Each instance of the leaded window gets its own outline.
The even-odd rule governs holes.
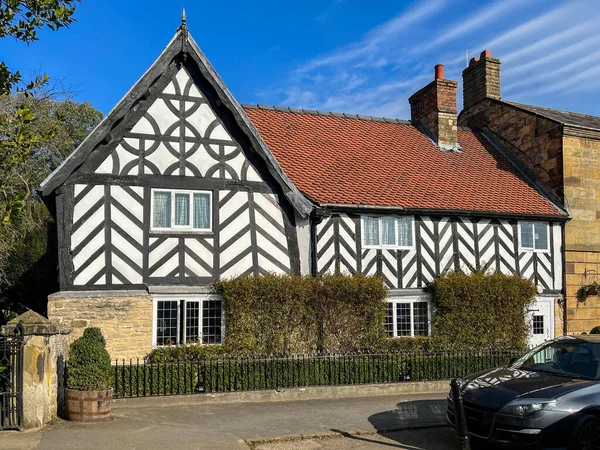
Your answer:
[[[414,244],[414,217],[410,216],[394,217],[390,216],[380,217],[362,216],[362,225],[363,247],[368,248],[387,248],[406,249],[413,248]]]
[[[532,326],[534,335],[540,335],[545,333],[544,326],[544,316],[542,315],[534,315],[533,318],[533,322]]]
[[[174,190],[161,190],[152,190],[152,229],[168,229],[202,231],[211,231],[211,193],[207,192]]]
[[[408,297],[404,298],[388,298],[385,326],[386,333],[390,336],[395,337],[399,337],[426,336],[430,334],[430,313],[429,302],[421,297]]]
[[[523,251],[539,251],[543,252],[549,250],[549,224],[544,222],[519,222],[520,246]]]
[[[162,346],[197,343],[210,344],[220,343],[222,339],[222,306],[221,299],[214,296],[180,298],[169,295],[163,299],[159,298],[155,303],[156,312],[155,335],[155,345]]]

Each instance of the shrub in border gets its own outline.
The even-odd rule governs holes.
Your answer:
[[[525,347],[529,331],[526,314],[527,307],[531,304],[537,292],[533,283],[518,276],[511,276],[478,270],[470,274],[451,272],[439,277],[429,284],[427,289],[431,294],[435,311],[433,326],[436,337],[449,345],[467,347]]]

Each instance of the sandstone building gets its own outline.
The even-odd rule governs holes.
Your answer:
[[[463,72],[463,89],[464,109],[459,116],[459,124],[482,131],[516,163],[541,190],[569,212],[570,220],[564,228],[565,300],[555,304],[556,334],[577,334],[589,331],[600,323],[600,304],[597,296],[589,296],[585,302],[579,302],[575,295],[580,286],[600,280],[600,141],[600,117],[586,115],[501,100],[500,60],[492,57],[491,52],[486,50],[477,58],[472,58],[469,65]]]

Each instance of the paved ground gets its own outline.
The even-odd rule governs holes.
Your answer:
[[[374,433],[358,434],[340,433],[336,436],[283,441],[267,443],[260,443],[253,446],[253,450],[375,450],[396,449],[413,450],[417,449],[456,450],[460,448],[455,438],[454,431],[448,427],[431,428],[408,430],[386,433]]]
[[[324,433],[336,433],[343,437],[320,440],[279,443],[285,447],[263,447],[266,449],[333,449],[337,448],[370,449],[374,446],[404,448],[399,442],[411,448],[438,449],[456,449],[446,428],[432,428],[426,431],[397,433],[381,436],[376,433],[393,429],[444,425],[445,394],[414,395],[327,400],[312,400],[289,402],[180,406],[153,406],[153,399],[149,399],[142,408],[113,408],[113,420],[100,424],[82,424],[60,421],[44,429],[43,433],[0,433],[0,449],[23,448],[45,450],[120,449],[229,449],[248,449],[245,440],[264,440],[287,436],[312,435]],[[374,434],[351,437],[342,436],[355,431],[370,432]]]

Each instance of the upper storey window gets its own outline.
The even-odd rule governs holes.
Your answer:
[[[198,191],[170,190],[152,189],[152,228],[156,230],[181,230],[204,231],[211,231],[211,207],[212,197],[210,192]]]
[[[362,224],[363,248],[383,248],[410,249],[414,247],[414,217],[410,216],[396,217],[383,217],[363,216],[361,220]]]
[[[526,251],[549,252],[549,227],[548,223],[542,222],[519,222],[520,246],[521,250]]]

